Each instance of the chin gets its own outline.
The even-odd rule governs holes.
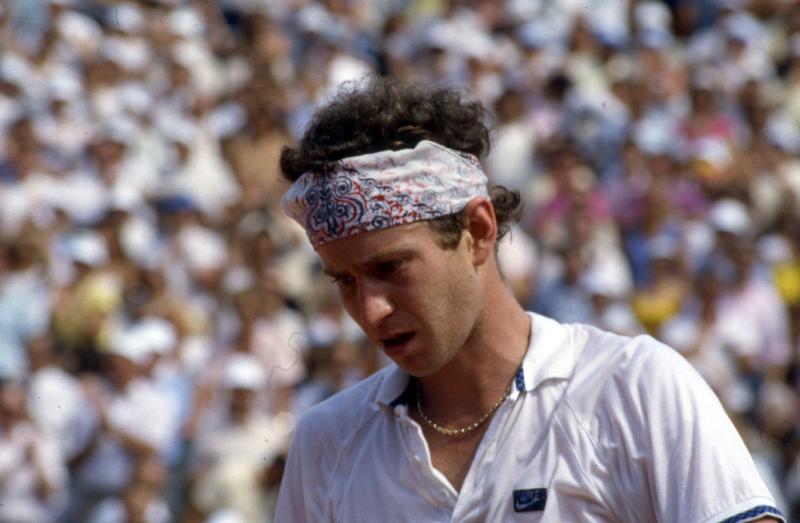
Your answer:
[[[416,378],[420,378],[425,377],[435,372],[436,368],[428,361],[423,358],[411,356],[398,358],[390,357],[391,360],[406,373]]]
[[[436,374],[446,367],[449,361],[443,361],[420,358],[409,358],[404,360],[394,360],[397,365],[410,375],[416,378],[425,378]]]

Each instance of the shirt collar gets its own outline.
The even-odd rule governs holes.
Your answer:
[[[551,318],[528,312],[531,319],[531,331],[528,347],[520,368],[515,379],[515,390],[533,391],[542,382],[552,379],[568,379],[574,370],[579,354],[571,330]],[[376,403],[393,407],[402,404],[409,404],[409,375],[394,364],[393,364],[382,381],[375,398]]]
[[[547,317],[532,313],[528,313],[531,317],[531,332],[528,349],[521,365],[522,379],[525,391],[531,391],[547,380],[554,379],[568,379],[572,374],[577,363],[579,351],[573,338],[573,330],[556,321]]]
[[[406,392],[409,384],[409,375],[399,368],[396,364],[392,363],[390,368],[379,386],[375,399],[376,404],[381,405],[395,406],[399,404],[407,404]]]

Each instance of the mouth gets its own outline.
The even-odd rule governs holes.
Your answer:
[[[388,355],[396,355],[404,351],[410,342],[415,337],[415,332],[406,332],[389,337],[380,339],[380,342],[383,349]]]

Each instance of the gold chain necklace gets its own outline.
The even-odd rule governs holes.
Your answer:
[[[442,426],[436,423],[426,416],[422,409],[421,402],[421,394],[419,380],[416,380],[417,411],[423,421],[429,426],[438,432],[447,436],[454,437],[461,436],[475,430],[489,419],[511,393],[514,381],[513,380],[507,389],[498,401],[492,406],[488,412],[472,423],[466,426],[457,428],[451,428]]]

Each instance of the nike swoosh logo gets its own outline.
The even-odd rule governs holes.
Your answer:
[[[517,501],[515,504],[515,509],[523,511],[532,507],[540,502],[542,500],[538,494],[530,500],[524,501]]]

